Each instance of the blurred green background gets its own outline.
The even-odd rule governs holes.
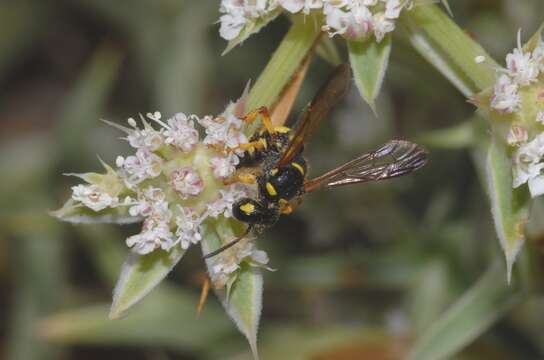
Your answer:
[[[281,18],[223,58],[220,54],[226,44],[218,37],[218,1],[146,0],[128,1],[88,0],[54,1],[32,0],[0,0],[0,359],[249,359],[249,347],[212,296],[199,319],[195,311],[204,267],[199,250],[194,247],[165,282],[121,321],[107,320],[111,291],[127,250],[123,239],[138,231],[138,226],[66,225],[48,216],[47,211],[60,207],[77,181],[61,173],[101,170],[97,155],[109,163],[129,150],[117,131],[98,121],[103,118],[121,123],[133,115],[159,110],[167,117],[179,111],[201,115],[221,113],[228,101],[236,99],[249,79],[255,79],[288,28],[288,18]],[[429,163],[422,171],[402,179],[314,194],[291,216],[286,217],[259,239],[259,246],[269,252],[272,267],[279,270],[265,274],[264,308],[259,339],[263,359],[402,359],[422,335],[428,336],[431,327],[459,299],[474,306],[453,308],[443,335],[444,341],[461,336],[464,349],[454,358],[473,359],[535,359],[544,357],[544,299],[536,282],[529,294],[521,294],[516,283],[506,288],[502,257],[492,225],[488,203],[478,172],[477,119],[472,119],[474,108],[410,48],[397,30],[390,68],[378,104],[379,119],[375,118],[354,89],[327,123],[320,128],[307,152],[315,175],[397,136],[427,144],[431,152]],[[535,31],[544,17],[542,0],[450,0],[455,21],[481,42],[500,62],[515,44],[516,30],[521,27],[526,38]],[[298,111],[332,70],[324,60],[315,59],[296,105]],[[534,259],[542,256],[544,229],[538,223],[541,204],[537,203],[528,246]],[[343,42],[336,42],[345,57]]]

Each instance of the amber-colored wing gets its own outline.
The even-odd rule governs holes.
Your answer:
[[[357,183],[382,180],[405,175],[410,173],[420,168],[426,163],[428,155],[425,149],[416,144],[407,141],[399,140],[391,140],[372,152],[364,154],[345,164],[316,178],[309,180],[305,183],[305,192],[311,192],[323,187],[333,187]]]
[[[294,134],[286,150],[278,162],[278,165],[286,165],[295,157],[307,142],[321,121],[348,91],[351,80],[351,71],[348,64],[342,64],[337,67],[334,72],[324,85],[320,89],[316,95],[306,108],[297,122]]]

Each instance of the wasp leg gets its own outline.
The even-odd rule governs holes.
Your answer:
[[[264,106],[261,107],[252,111],[246,115],[242,117],[242,121],[243,120],[247,122],[251,122],[255,120],[259,114],[260,116],[261,114],[262,118],[263,124],[266,129],[268,133],[272,134],[276,131],[272,123],[270,114],[268,108]]]
[[[281,214],[288,215],[292,213],[302,202],[302,197],[298,197],[294,202],[290,202],[284,199],[280,199],[279,201],[280,211]]]
[[[239,173],[223,181],[224,185],[230,185],[237,182],[249,185],[252,185],[256,183],[256,175],[248,173]]]
[[[197,316],[200,316],[207,299],[211,285],[210,277],[206,276],[203,282],[199,301],[197,308]]]
[[[233,152],[237,152],[235,151],[240,150],[246,151],[252,154],[253,153],[257,150],[266,149],[268,145],[266,139],[262,138],[258,138],[260,139],[253,141],[239,144],[236,148],[231,148],[227,151]]]

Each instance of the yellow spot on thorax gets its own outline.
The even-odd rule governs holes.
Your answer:
[[[245,205],[240,206],[240,210],[244,212],[246,215],[250,215],[251,214],[255,211],[255,207],[254,205],[250,203],[243,204]]]
[[[299,164],[295,162],[291,162],[291,165],[297,169],[301,174],[301,175],[305,175],[305,172],[303,167]]]
[[[265,186],[268,193],[272,196],[276,196],[277,194],[277,192],[273,185],[269,182],[267,182]]]
[[[273,168],[270,173],[271,173],[272,176],[275,176],[278,172],[278,168]]]
[[[291,129],[289,127],[283,126],[279,126],[274,128],[274,131],[280,133],[288,133]]]

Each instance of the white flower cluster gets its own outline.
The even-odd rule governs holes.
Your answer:
[[[497,79],[495,84],[491,101],[491,108],[500,113],[513,113],[521,110],[521,102],[520,89],[529,86],[537,81],[540,74],[544,72],[544,42],[542,42],[531,52],[525,52],[521,45],[520,32],[518,32],[518,47],[506,56],[506,68],[497,69]]]
[[[222,185],[224,180],[234,175],[239,159],[236,153],[236,147],[248,140],[242,131],[244,123],[229,110],[215,118],[208,116],[200,118],[179,113],[163,122],[160,112],[150,113],[141,119],[143,125],[140,129],[133,118],[128,119],[129,127],[112,124],[126,133],[125,139],[135,150],[135,154],[126,157],[118,156],[116,160],[117,170],[109,169],[112,174],[109,178],[110,182],[116,181],[121,185],[114,187],[116,191],[108,191],[109,184],[92,183],[73,187],[72,200],[97,212],[110,208],[125,207],[130,216],[144,218],[142,231],[126,240],[127,245],[140,254],[147,254],[157,249],[170,251],[175,245],[185,249],[201,240],[200,224],[209,217],[216,218],[221,215],[228,217],[232,217],[232,204],[243,197],[250,195],[250,187],[237,183],[227,186]],[[205,178],[213,178],[213,189],[219,188],[216,195],[206,195],[207,201],[195,201],[206,189]],[[195,124],[201,125],[205,137],[201,140]],[[158,124],[157,128],[151,126],[151,122]],[[120,201],[122,195],[124,200]]]
[[[350,39],[360,40],[368,38],[373,34],[379,43],[386,34],[394,30],[396,21],[404,9],[410,9],[413,5],[413,0],[267,0],[222,0],[219,12],[223,14],[220,18],[220,36],[227,40],[231,40],[237,37],[246,25],[253,23],[265,15],[277,9],[278,7],[291,13],[301,13],[308,14],[312,11],[321,11],[325,17],[324,31],[328,32],[331,37],[338,34]]]
[[[537,89],[542,87],[542,75],[544,75],[544,42],[532,43],[532,50],[522,48],[520,35],[518,31],[518,46],[506,56],[506,68],[497,69],[497,77],[490,100],[490,109],[500,116],[506,116],[512,123],[506,138],[507,143],[514,148],[512,160],[513,186],[515,188],[527,183],[532,197],[544,194],[544,176],[541,172],[544,168],[544,130],[542,126],[544,122],[544,107],[539,105],[542,101],[542,91]],[[529,106],[523,105],[531,102]]]

